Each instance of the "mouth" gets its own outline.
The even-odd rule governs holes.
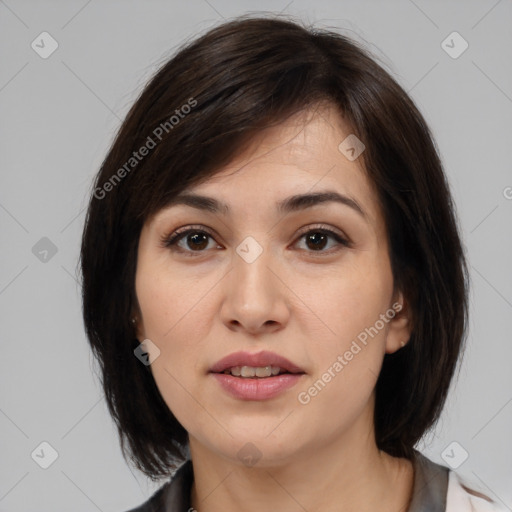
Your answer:
[[[283,374],[304,374],[304,370],[284,357],[273,352],[263,351],[255,354],[244,352],[239,352],[228,355],[213,365],[210,369],[210,373],[218,373],[229,374],[236,377],[245,378],[267,378]]]
[[[277,396],[296,385],[300,379],[306,372],[287,359],[272,352],[262,352],[255,354],[244,352],[239,352],[230,355],[220,360],[211,368],[210,372],[223,390],[236,399],[257,401],[262,400],[268,400]]]
[[[231,375],[235,377],[240,377],[245,379],[250,378],[257,378],[255,379],[265,378],[285,374],[289,374],[293,373],[282,368],[275,366],[268,365],[268,366],[255,367],[247,366],[235,366],[227,369],[220,373]]]

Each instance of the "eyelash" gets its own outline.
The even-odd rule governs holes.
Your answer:
[[[198,233],[205,234],[214,240],[214,236],[206,229],[202,226],[191,226],[189,227],[181,228],[168,235],[164,235],[161,239],[161,243],[162,247],[168,248],[173,251],[183,253],[190,257],[196,257],[207,251],[203,250],[195,251],[178,248],[176,244],[188,235],[192,233]],[[350,248],[352,244],[336,232],[323,225],[318,225],[300,234],[297,240],[298,241],[307,235],[314,233],[319,233],[330,236],[340,245],[346,248]],[[330,250],[326,251],[322,250],[316,251],[305,251],[317,256],[329,255],[342,249],[339,248],[334,251]]]

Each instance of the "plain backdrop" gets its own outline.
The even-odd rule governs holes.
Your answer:
[[[0,370],[0,512],[124,511],[142,502],[158,487],[124,462],[113,425],[105,406],[83,330],[76,270],[85,207],[93,178],[124,115],[156,68],[171,56],[177,45],[225,19],[244,13],[264,10],[290,14],[323,26],[329,25],[365,44],[382,61],[420,108],[436,137],[457,206],[471,270],[471,315],[467,354],[438,426],[418,447],[434,461],[446,464],[446,453],[460,464],[456,470],[512,510],[512,343],[509,323],[512,316],[512,229],[512,171],[510,153],[512,139],[512,4],[511,0],[449,1],[404,0],[396,1],[230,1],[226,0],[154,1],[54,1],[0,0],[0,105],[1,109],[0,194],[1,255],[0,276],[1,347]]]

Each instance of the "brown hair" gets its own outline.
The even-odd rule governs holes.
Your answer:
[[[257,17],[245,16],[223,23],[182,47],[150,80],[126,116],[96,178],[83,233],[81,257],[83,284],[83,315],[87,336],[100,366],[106,401],[119,431],[123,453],[151,478],[167,475],[183,457],[188,435],[161,398],[149,368],[133,356],[138,343],[130,317],[136,305],[134,282],[139,235],[144,222],[181,191],[204,180],[230,161],[250,137],[265,127],[279,123],[293,113],[325,100],[338,107],[355,135],[365,144],[364,161],[366,173],[375,187],[386,222],[395,287],[403,292],[412,313],[414,327],[409,343],[394,354],[386,354],[376,386],[375,431],[377,446],[391,455],[412,458],[414,445],[439,418],[466,334],[468,273],[449,187],[428,125],[408,95],[360,44],[335,31],[315,28],[278,16]]]

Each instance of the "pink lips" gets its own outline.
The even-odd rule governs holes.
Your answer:
[[[278,367],[290,373],[305,373],[302,369],[295,365],[287,359],[275,353],[267,351],[264,351],[254,354],[246,352],[239,352],[233,353],[225,357],[213,365],[209,372],[220,373],[227,369],[238,366],[245,366],[258,367],[273,366]]]
[[[225,391],[234,397],[243,400],[266,400],[276,396],[295,385],[305,372],[287,359],[272,352],[265,351],[255,354],[251,354],[247,352],[239,352],[231,354],[214,364],[210,372]],[[288,372],[273,376],[261,378],[257,377],[249,378],[237,377],[223,372],[228,369],[237,366],[263,367],[268,366],[280,367],[282,371]]]

